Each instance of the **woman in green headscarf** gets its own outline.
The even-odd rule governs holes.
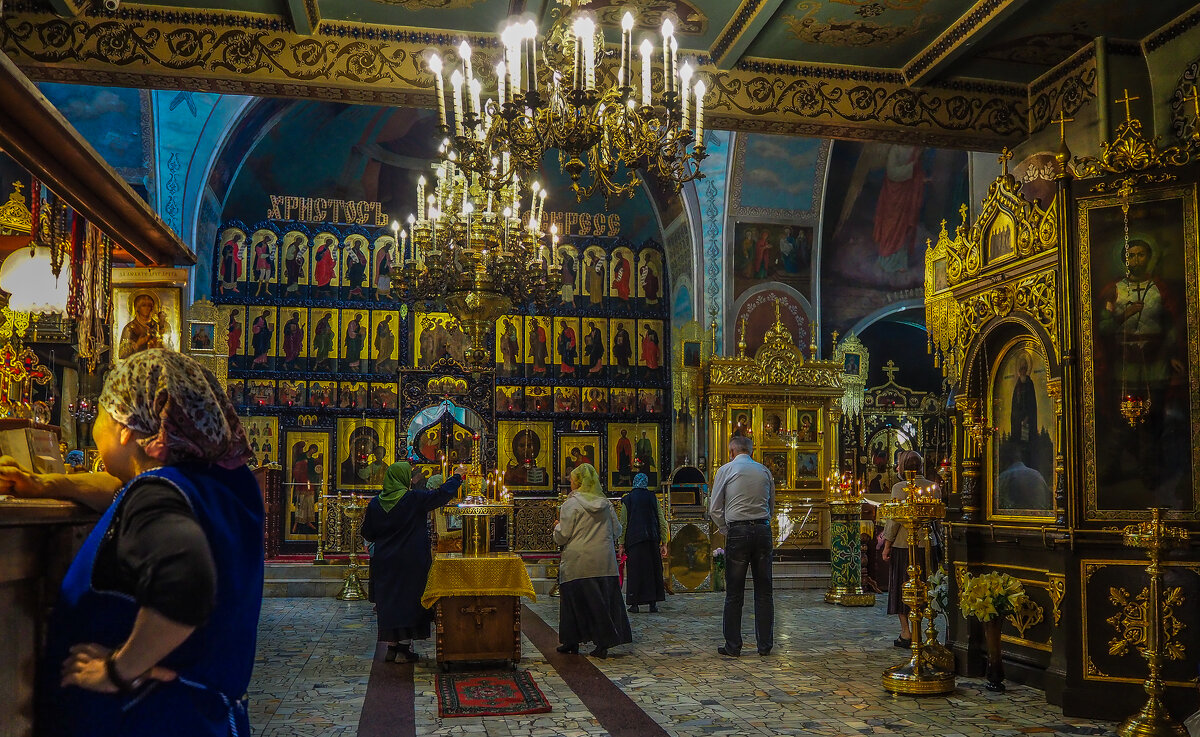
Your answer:
[[[411,489],[412,466],[406,461],[391,464],[385,473],[382,491],[369,503],[363,519],[362,536],[366,541],[374,543],[374,551],[370,560],[370,600],[374,602],[378,620],[378,640],[389,643],[385,660],[415,662],[419,658],[412,648],[412,639],[429,639],[432,614],[420,604],[432,562],[432,555],[426,522],[428,513],[448,503],[455,497],[466,472],[461,465],[449,480],[434,490]]]

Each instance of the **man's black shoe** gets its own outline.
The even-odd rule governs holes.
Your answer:
[[[718,654],[729,657],[739,657],[741,652],[732,652],[728,650],[725,646],[718,646]]]

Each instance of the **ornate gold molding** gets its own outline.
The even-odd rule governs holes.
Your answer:
[[[759,131],[768,133],[879,140],[920,142],[929,145],[972,145],[995,150],[1002,142],[1022,140],[1027,132],[1027,100],[1024,86],[947,82],[912,89],[899,72],[828,65],[783,64],[767,59],[747,59],[731,71],[703,69],[711,84],[705,118],[716,128]]]
[[[1000,156],[1004,172],[991,184],[977,220],[969,225],[965,204],[959,209],[963,220],[951,238],[943,221],[936,245],[930,241],[926,253],[925,298],[930,351],[935,354],[935,363],[953,383],[961,379],[962,363],[974,339],[991,319],[1008,317],[1015,309],[1024,312],[1047,332],[1057,354],[1060,343],[1056,277],[1053,264],[1025,277],[986,288],[988,276],[1011,269],[1058,247],[1063,224],[1059,222],[1055,200],[1044,209],[1020,195],[1021,184],[1008,172],[1007,163],[1012,156],[1007,150]]]
[[[1142,132],[1141,121],[1127,116],[1127,120],[1121,123],[1113,140],[1101,142],[1101,153],[1099,157],[1075,157],[1070,163],[1070,171],[1077,178],[1084,179],[1108,175],[1184,166],[1194,161],[1197,143],[1195,136],[1184,143],[1161,148],[1158,137],[1148,138]],[[1127,103],[1138,98],[1127,95],[1126,99],[1117,101]]]
[[[487,71],[498,58],[499,41],[495,36],[403,28],[389,29],[367,24],[322,19],[312,35],[298,34],[284,17],[223,11],[188,12],[139,5],[113,13],[93,10],[66,20],[26,2],[7,7],[0,28],[0,46],[31,78],[50,81],[325,99],[389,105],[432,106],[433,78],[425,69],[424,54],[434,49],[453,61],[457,44],[466,36],[476,50],[475,69]],[[710,127],[787,134],[912,142],[929,145],[990,149],[1024,138],[1027,131],[1027,96],[1023,85],[950,81],[912,89],[901,74],[846,66],[804,66],[751,59],[728,71],[705,66],[711,90],[706,110]]]
[[[777,300],[775,304],[776,317],[775,322],[765,335],[763,344],[752,359],[742,356],[731,358],[713,358],[710,364],[710,383],[716,385],[803,386],[842,390],[841,376],[842,366],[833,362],[806,361],[801,350],[796,346],[788,329],[782,322],[779,304]]]
[[[7,202],[0,206],[0,232],[10,231],[21,234],[27,234],[31,233],[32,214],[21,192],[23,185],[21,181],[15,181]]]
[[[1148,619],[1150,589],[1145,587],[1136,595],[1132,595],[1122,587],[1109,587],[1109,600],[1117,609],[1116,613],[1106,620],[1116,631],[1116,635],[1108,643],[1109,655],[1123,656],[1147,647],[1149,634],[1155,624]],[[1169,587],[1162,592],[1161,607],[1161,641],[1159,645],[1163,655],[1170,660],[1181,660],[1186,654],[1186,648],[1176,637],[1187,626],[1175,616],[1175,610],[1186,602],[1182,587]]]
[[[1055,627],[1059,626],[1061,618],[1061,603],[1065,595],[1065,575],[1061,574],[1047,574],[1048,584],[1048,592],[1052,603],[1053,619]]]
[[[1026,631],[1044,620],[1044,608],[1027,596],[1016,612],[1008,614],[1006,618],[1018,631],[1020,639],[1026,640]]]

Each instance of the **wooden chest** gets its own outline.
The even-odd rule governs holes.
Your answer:
[[[486,661],[506,661],[514,667],[521,657],[520,598],[515,596],[451,596],[441,598],[435,603],[436,661],[441,667],[453,662]]]

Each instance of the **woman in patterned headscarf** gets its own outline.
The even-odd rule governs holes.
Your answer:
[[[19,469],[11,458],[0,459],[0,493],[68,498],[106,509],[66,574],[48,629],[47,653],[40,672],[39,734],[206,735],[249,734],[245,695],[252,669],[263,582],[263,506],[259,489],[245,462],[250,452],[243,429],[217,378],[189,357],[160,348],[136,353],[108,374],[92,433],[107,474],[38,475]]]
[[[629,612],[638,613],[640,604],[648,604],[650,613],[657,612],[657,602],[665,600],[665,593],[662,560],[666,553],[667,526],[662,506],[654,494],[648,488],[648,476],[644,473],[637,473],[633,479],[631,491],[623,497],[619,516],[622,529],[619,540],[622,552],[627,556],[626,567],[626,600]]]

